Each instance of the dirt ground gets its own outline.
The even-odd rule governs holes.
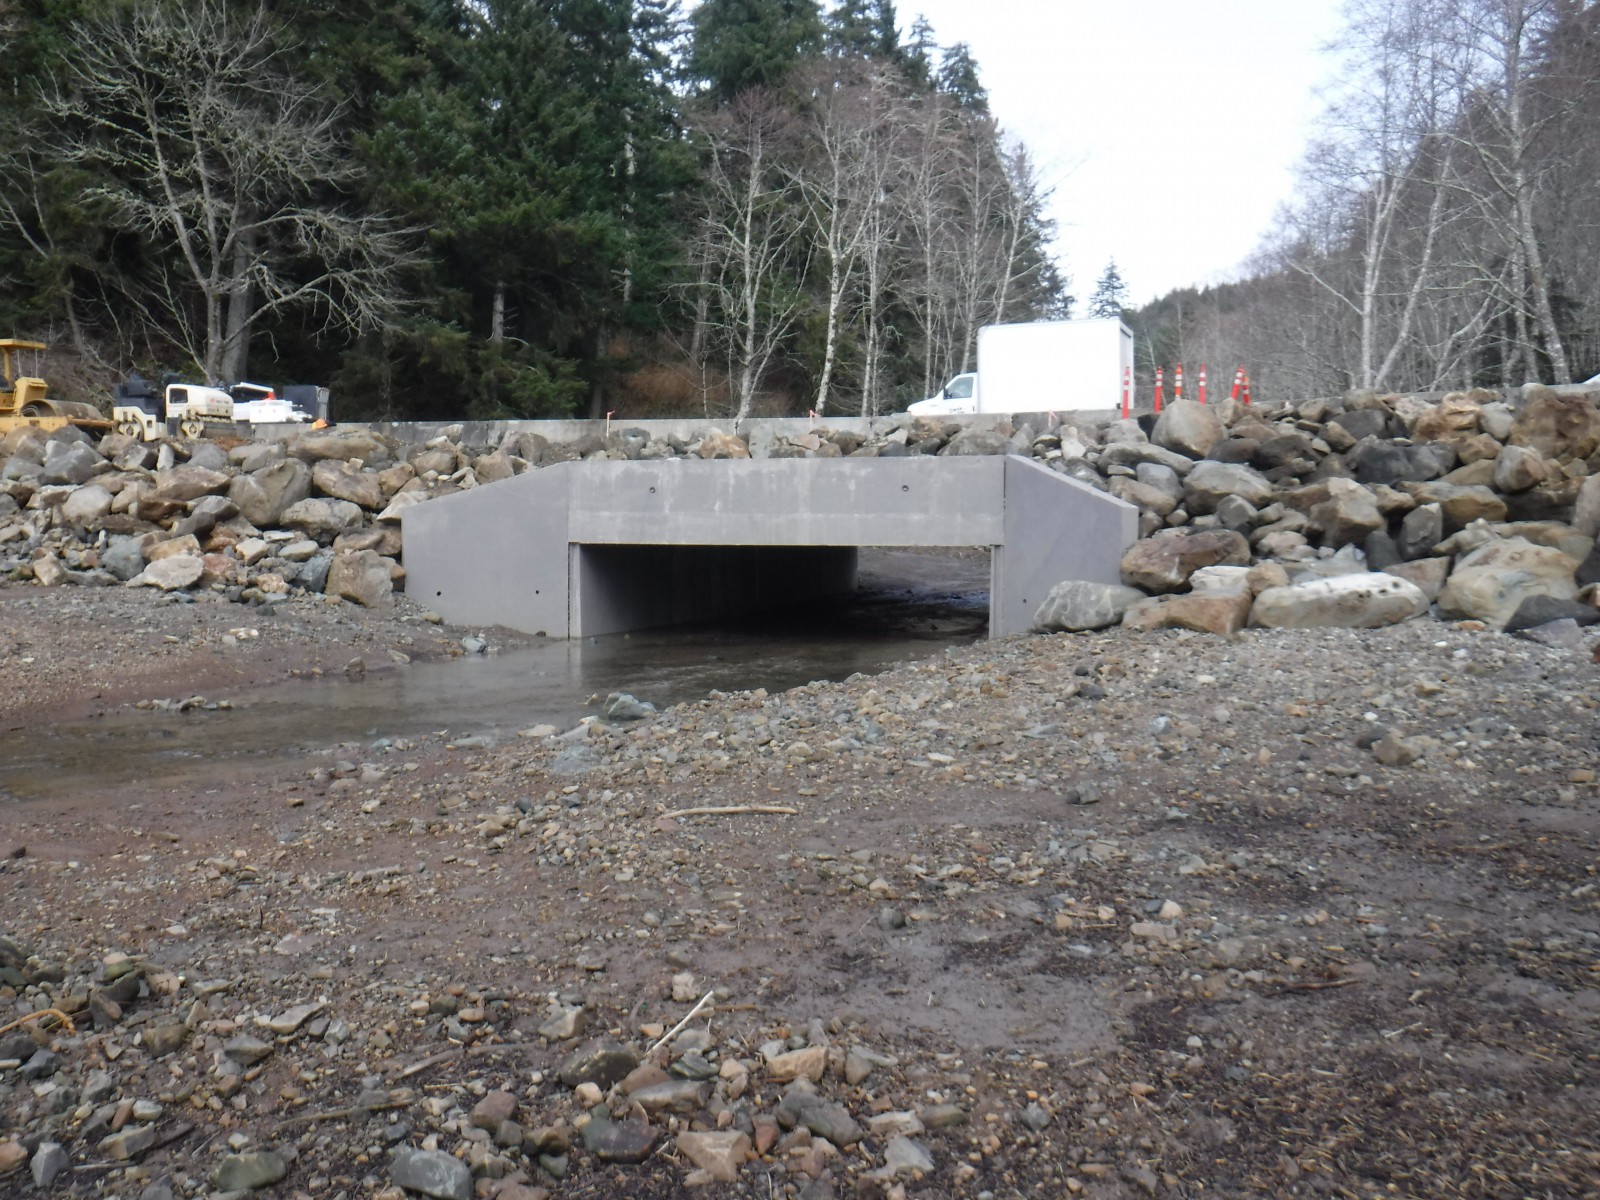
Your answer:
[[[0,1037],[0,1172],[0,1195],[205,1196],[224,1156],[272,1149],[288,1171],[265,1195],[356,1198],[389,1189],[392,1149],[444,1150],[473,1165],[479,1195],[631,1196],[1600,1197],[1600,675],[1591,644],[1567,650],[1423,620],[1380,631],[1248,631],[1235,641],[1177,632],[1015,638],[951,650],[871,678],[709,698],[637,721],[535,731],[501,744],[439,737],[328,747],[287,770],[218,759],[213,770],[40,804],[0,800],[0,961],[0,1024],[45,1006],[69,1010],[75,1028],[40,1019]],[[460,652],[463,636],[402,603],[389,615],[307,599],[270,618],[229,603],[176,604],[142,592],[0,586],[0,725],[14,732],[163,697],[224,696],[295,674],[391,670]],[[660,1052],[677,1079],[712,1065],[697,1106],[647,1110],[625,1084],[596,1102],[557,1078],[576,1042],[604,1034],[643,1055],[707,994],[690,1040]],[[859,1123],[859,1140],[785,1122],[776,1051],[827,1047],[816,1091]],[[755,1146],[732,1182],[702,1183],[675,1138],[694,1129],[746,1130]],[[643,1162],[622,1162],[587,1141],[609,1115],[654,1133]],[[471,1126],[474,1104],[496,1090],[517,1097],[520,1141]],[[45,1190],[21,1163],[47,1142],[63,1145],[72,1165]],[[143,1122],[155,1137],[125,1159],[112,1134]],[[130,958],[141,982],[109,1011],[105,1001]],[[54,1074],[23,1078],[34,1046],[54,1050]],[[545,1022],[577,1009],[578,1039],[554,1035]],[[243,1034],[264,1040],[266,1055],[240,1069]],[[299,1004],[316,1008],[300,1025],[271,1024]]]

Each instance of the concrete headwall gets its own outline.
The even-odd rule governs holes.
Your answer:
[[[1137,512],[1131,506],[1016,455],[953,458],[603,461],[560,464],[409,508],[402,516],[409,593],[455,622],[502,625],[552,636],[575,636],[727,616],[853,588],[856,546],[985,546],[992,549],[990,633],[998,635],[1026,630],[1050,585],[1068,578],[1116,581],[1119,558],[1136,537]]]

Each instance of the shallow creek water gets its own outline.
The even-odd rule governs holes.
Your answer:
[[[569,728],[612,692],[626,692],[661,707],[702,698],[714,690],[783,689],[818,680],[840,680],[858,672],[869,674],[982,637],[987,623],[986,561],[888,554],[863,563],[862,590],[848,603],[801,614],[790,613],[729,627],[662,630],[571,641],[371,672],[359,682],[338,678],[288,681],[236,695],[208,697],[232,708],[176,711],[125,709],[79,721],[0,734],[0,805],[82,793],[205,780],[226,784],[226,764],[284,765],[336,746],[367,747],[380,740],[440,734],[498,740],[537,723]]]

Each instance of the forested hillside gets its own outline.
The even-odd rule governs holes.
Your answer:
[[[1050,232],[1026,150],[1006,139],[989,114],[978,66],[961,44],[942,48],[920,20],[902,36],[891,0],[707,0],[684,12],[674,0],[301,0],[22,0],[1,10],[0,99],[9,129],[0,189],[3,332],[50,341],[60,390],[93,394],[132,367],[212,379],[330,384],[339,416],[414,418],[894,411],[969,364],[979,325],[1062,313],[1069,302],[1047,248]]]
[[[1247,363],[1260,388],[1274,396],[1302,397],[1351,389],[1434,389],[1582,380],[1600,371],[1600,5],[1588,0],[1353,0],[1337,50],[1340,65],[1319,133],[1300,166],[1298,194],[1239,283],[1173,292],[1136,314],[1142,375],[1154,364],[1208,360],[1221,378],[1237,363]]]

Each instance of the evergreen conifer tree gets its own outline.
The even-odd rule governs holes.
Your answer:
[[[1098,281],[1089,303],[1089,316],[1095,318],[1121,318],[1126,307],[1128,289],[1113,259],[1109,261]]]
[[[751,87],[772,87],[782,82],[799,62],[818,53],[823,46],[824,28],[817,0],[705,0],[693,13],[688,75],[703,82],[714,97],[724,103]]]

